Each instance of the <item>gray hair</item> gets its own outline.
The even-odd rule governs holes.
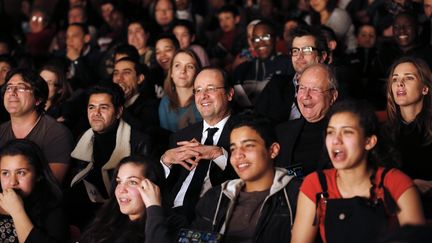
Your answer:
[[[327,74],[327,80],[329,83],[330,88],[336,91],[338,90],[339,86],[335,73],[334,69],[328,65],[320,63],[316,63],[308,66],[304,69],[302,73],[303,73],[307,70],[313,68],[320,68],[324,70]]]

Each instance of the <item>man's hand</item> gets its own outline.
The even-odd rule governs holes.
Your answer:
[[[174,164],[179,164],[188,170],[191,170],[196,167],[197,163],[196,158],[200,155],[194,148],[200,145],[199,144],[196,140],[192,139],[194,140],[188,141],[182,141],[177,143],[179,147],[168,150],[163,154],[161,160],[165,165],[169,167],[173,165]]]
[[[198,162],[203,159],[208,160],[213,160],[222,155],[223,155],[223,152],[221,147],[216,146],[204,145],[200,143],[195,139],[194,139],[190,141],[183,141],[178,143],[178,145],[185,146],[189,147],[193,151],[198,153],[198,154],[194,159],[195,164],[196,166]]]
[[[176,144],[181,147],[174,148],[169,150],[165,152],[161,159],[164,164],[168,166],[175,164],[179,164],[188,170],[192,170],[197,166],[199,161],[203,159],[209,160],[213,160],[224,154],[221,148],[216,146],[210,146],[199,143],[196,139],[193,139],[189,141],[181,141]]]

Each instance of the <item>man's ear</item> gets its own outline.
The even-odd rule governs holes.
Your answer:
[[[331,93],[332,97],[330,101],[330,105],[333,105],[336,101],[338,97],[338,92],[335,88],[335,90],[331,90]]]
[[[280,149],[280,144],[276,142],[275,142],[270,146],[269,150],[271,158],[271,159],[275,159],[279,153]]]
[[[193,43],[195,41],[196,37],[195,33],[194,35],[191,36],[191,43]]]
[[[334,40],[332,40],[328,42],[328,48],[332,51],[334,51],[335,50],[337,46],[337,42]]]
[[[145,79],[145,78],[144,74],[140,74],[138,77],[138,82],[136,83],[141,84]]]
[[[235,18],[235,24],[238,24],[240,21],[240,16],[235,16],[234,20]]]
[[[122,117],[123,111],[123,106],[119,107],[117,111],[116,118],[119,119]]]
[[[234,96],[234,88],[231,87],[227,92],[226,90],[226,94],[228,98],[227,97],[228,101],[232,101]]]
[[[91,38],[90,34],[85,34],[84,39],[84,41],[86,44],[90,42]]]

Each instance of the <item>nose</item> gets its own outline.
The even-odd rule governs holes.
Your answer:
[[[123,194],[127,193],[127,190],[125,185],[123,184],[125,183],[121,183],[117,184],[117,185],[115,189],[116,195],[117,193],[119,194]]]
[[[332,144],[341,144],[341,136],[340,132],[335,132],[335,133],[332,137]]]
[[[10,188],[14,188],[19,184],[17,178],[16,179],[16,175],[13,174],[13,175],[10,176],[10,180],[9,180],[8,184]]]
[[[400,87],[404,87],[405,86],[404,81],[404,79],[402,78],[397,81],[397,86]]]
[[[232,153],[231,156],[236,159],[238,160],[244,158],[244,152],[242,148],[238,148],[234,149],[231,153]]]

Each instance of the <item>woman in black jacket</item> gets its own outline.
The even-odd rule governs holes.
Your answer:
[[[173,241],[168,235],[175,235],[175,233],[170,234],[168,219],[164,215],[161,205],[159,184],[163,175],[159,174],[154,162],[145,157],[131,156],[122,159],[119,163],[116,170],[110,198],[104,205],[98,213],[94,221],[83,234],[80,242],[92,243],[96,242],[100,243],[105,242],[127,243],[144,242],[157,242],[164,243]]]

